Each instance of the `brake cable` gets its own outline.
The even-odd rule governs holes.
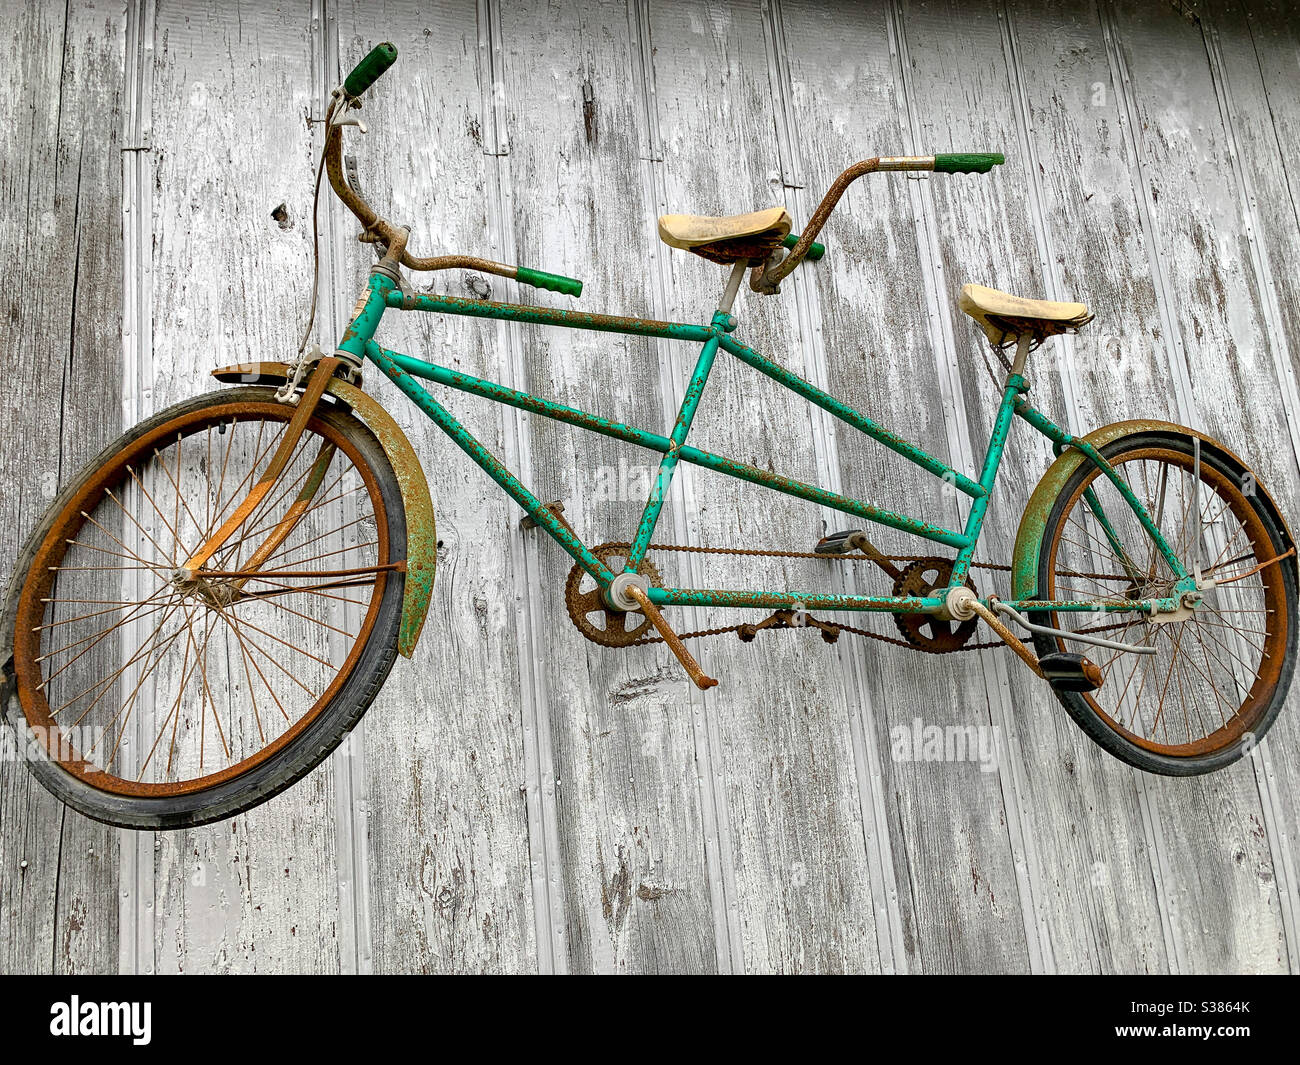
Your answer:
[[[314,186],[312,217],[313,227],[313,273],[312,290],[307,325],[297,351],[299,357],[305,351],[316,318],[319,285],[320,263],[320,233],[318,217],[323,175],[325,167],[326,152],[323,146],[321,157],[318,163]],[[325,135],[328,139],[330,125],[339,100],[334,96],[327,107],[324,122],[326,130]]]

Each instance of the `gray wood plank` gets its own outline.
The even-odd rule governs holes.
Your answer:
[[[989,66],[1003,68],[1008,88],[999,131],[1009,162],[998,178],[1006,187],[1004,208],[1021,215],[1019,239],[1032,265],[1022,266],[1012,290],[1045,298],[1086,300],[1098,316],[1079,337],[1056,339],[1033,357],[1034,401],[1059,423],[1080,431],[1159,408],[1169,390],[1168,371],[1143,334],[1154,314],[1155,300],[1118,126],[1119,119],[1101,29],[1092,11],[1048,12],[1026,6],[1011,13],[1001,47],[989,57]],[[1041,891],[1048,900],[1048,919],[1057,966],[1061,971],[1158,971],[1168,964],[1154,856],[1138,776],[1105,754],[1078,731],[1050,692],[1023,675],[1025,697],[1016,710],[1029,712],[1021,738],[1033,830],[1039,842]],[[1050,456],[1039,453],[1025,471],[1032,480]],[[1013,459],[1030,431],[1018,424]],[[1136,408],[1128,397],[1136,391],[1145,398]]]
[[[842,167],[873,153],[1005,150],[1009,163],[986,177],[869,177],[852,188],[824,232],[828,258],[799,272],[776,298],[740,297],[740,338],[964,469],[981,457],[996,398],[981,366],[978,335],[953,304],[962,281],[1090,303],[1098,318],[1079,336],[1033,354],[1033,400],[1071,430],[1151,414],[1207,428],[1256,467],[1291,520],[1299,510],[1300,289],[1291,269],[1300,245],[1290,157],[1300,123],[1294,88],[1300,41],[1287,5],[1090,3],[1069,8],[1024,0],[831,5],[812,0],[566,0],[205,5],[17,5],[0,1],[0,124],[11,133],[0,152],[0,283],[0,336],[23,355],[0,383],[0,490],[6,498],[0,545],[11,559],[59,485],[128,419],[210,387],[211,365],[293,354],[310,283],[310,204],[321,90],[381,38],[396,41],[402,58],[366,99],[370,135],[348,134],[366,192],[391,219],[413,224],[415,251],[480,253],[585,279],[581,301],[458,272],[414,279],[444,292],[693,321],[708,319],[726,272],[655,240],[659,212],[732,213],[784,202],[800,225]],[[0,764],[0,972],[111,971],[119,964],[172,971],[1284,971],[1300,965],[1298,694],[1255,759],[1203,779],[1167,781],[1129,770],[1090,744],[1041,685],[1000,649],[942,661],[846,636],[832,649],[807,632],[693,642],[721,687],[702,697],[661,647],[604,650],[574,631],[561,597],[570,562],[456,449],[372,373],[425,462],[438,514],[441,564],[429,624],[415,661],[399,663],[354,743],[292,790],[249,815],[195,832],[120,836],[61,808],[16,761]],[[652,429],[671,421],[695,356],[689,345],[394,313],[383,325],[384,344]],[[947,523],[964,514],[940,483],[721,356],[691,443]],[[629,535],[658,456],[440,390],[439,397],[592,542]],[[806,548],[841,517],[689,468],[679,471],[657,541]],[[886,590],[874,570],[794,560],[727,561],[652,551],[671,584]],[[1051,450],[1017,424],[979,557],[1005,563],[1020,511]],[[351,307],[371,254],[335,207],[326,215],[322,347]],[[999,765],[896,760],[893,741],[914,722],[999,730]],[[134,60],[145,62],[143,122],[122,121]],[[761,617],[675,609],[681,628]],[[921,541],[880,530],[887,550],[924,553]],[[1002,572],[975,570],[979,590],[1006,591]],[[847,619],[892,636],[887,617]],[[122,211],[142,191],[145,216]]]
[[[215,386],[207,371],[215,366],[256,359],[289,359],[295,353],[309,294],[311,243],[309,207],[314,169],[307,118],[317,106],[306,13],[251,3],[222,9],[220,18],[206,5],[178,0],[157,5],[153,35],[152,106],[153,192],[148,226],[152,241],[152,386],[143,399],[155,409]],[[154,928],[156,964],[159,971],[338,971],[339,863],[334,844],[332,765],[326,764],[285,794],[230,822],[158,836],[154,897],[139,900],[138,920]],[[271,214],[282,202],[290,207],[290,225],[284,229]]]
[[[63,7],[5,4],[2,12],[7,30],[0,40],[0,69],[4,87],[0,124],[7,132],[0,154],[0,239],[8,251],[0,268],[0,289],[8,294],[0,314],[5,349],[15,355],[0,385],[0,407],[7,415],[4,446],[0,448],[0,488],[7,503],[0,531],[0,552],[10,562],[60,486],[119,431],[121,239],[118,108],[122,97],[124,25],[120,8],[110,4]],[[0,771],[0,973],[111,971],[117,964],[117,842],[113,832],[66,809],[42,789],[20,761],[4,759]]]
[[[842,655],[811,632],[762,633],[751,645],[726,639],[701,643],[702,661],[723,683],[704,698],[727,830],[721,837],[728,907],[734,907],[732,963],[749,971],[875,971],[882,966],[875,908],[851,722],[850,681],[837,667]],[[738,214],[785,201],[777,137],[770,33],[761,4],[650,6],[649,17],[658,121],[663,140],[665,206],[675,213]],[[722,359],[716,366],[697,419],[698,445],[812,483],[824,479],[813,438],[816,421],[805,403],[733,359]],[[808,550],[825,531],[824,515],[810,505],[704,472],[685,470],[682,475],[692,543]],[[736,307],[739,339],[800,374],[812,371],[791,293],[765,300],[744,289]],[[697,586],[817,590],[827,588],[827,564],[813,561],[713,558],[674,569]],[[725,280],[725,270],[688,254],[671,252],[666,314],[682,319],[707,319]],[[708,625],[761,620],[762,612],[707,613]],[[683,379],[693,361],[684,347],[671,364]]]
[[[833,356],[830,365],[850,397],[872,389],[860,402],[877,417],[965,471],[977,468],[988,420],[972,404],[981,398],[979,370],[952,315],[954,242],[985,225],[992,213],[969,183],[952,190],[955,202],[899,174],[863,178],[849,194],[834,224],[850,228],[835,245],[853,266],[833,266],[828,274],[837,296],[830,305],[846,339],[865,335],[867,352],[895,351],[896,367],[880,355],[856,377]],[[1023,870],[1027,865],[1017,826],[1016,794],[1005,759],[996,774],[969,761],[941,762],[894,759],[882,760],[886,800],[895,806],[893,848],[910,968],[922,971],[1024,969],[1041,965]],[[926,153],[946,148],[927,123],[945,124],[949,95],[940,85],[955,57],[938,54],[937,24],[953,12],[883,7],[841,20],[852,35],[832,54],[840,61],[819,76],[815,30],[805,46],[804,76],[828,78],[819,92],[805,90],[804,120],[820,171],[813,187],[822,189],[845,161],[875,154]],[[880,656],[872,702],[881,707],[878,742],[889,752],[894,737],[912,732],[913,721],[942,728],[976,726],[989,738],[1007,727],[997,708],[1005,682],[989,653],[937,661],[892,648]],[[889,500],[906,501],[906,509],[960,528],[964,511],[938,481],[843,433],[848,476],[866,492],[883,467]],[[831,98],[830,85],[860,84],[873,87],[878,99],[847,94],[851,119],[840,127],[819,114],[818,102]],[[950,554],[902,537],[883,540],[899,553]],[[978,558],[1000,562],[996,520],[992,519]],[[845,145],[833,163],[819,148],[824,143]],[[983,590],[991,583],[990,571],[977,570],[974,581]],[[965,91],[979,98],[988,90],[978,83]],[[967,931],[958,939],[950,931],[958,923]],[[783,3],[788,26],[793,8]]]
[[[1185,363],[1190,395],[1180,400],[1180,410],[1253,464],[1265,482],[1285,500],[1295,499],[1295,457],[1277,443],[1287,436],[1255,275],[1244,249],[1244,225],[1214,78],[1201,26],[1170,9],[1118,5],[1106,13],[1131,83],[1143,194],[1148,195],[1155,253],[1165,274],[1176,348]],[[1287,965],[1286,925],[1290,919],[1278,895],[1270,838],[1281,833],[1270,805],[1262,799],[1253,766],[1247,762],[1210,776],[1187,781],[1148,782],[1168,847],[1168,862],[1179,882],[1167,892],[1178,966],[1193,971],[1285,969]],[[1197,131],[1195,139],[1175,132],[1179,128]]]
[[[517,641],[519,584],[507,546],[518,513],[482,472],[376,372],[370,372],[366,388],[382,399],[411,439],[428,475],[436,516],[440,555],[432,606],[415,659],[400,662],[365,720],[373,949],[376,972],[529,971],[537,967],[523,756],[524,712],[520,704]],[[398,43],[399,61],[368,95],[362,113],[372,132],[348,136],[345,149],[356,155],[363,191],[394,222],[413,225],[412,249],[420,255],[460,252],[493,257],[486,204],[494,166],[483,140],[477,22],[472,4],[355,4],[338,14],[339,56],[343,74],[380,39]],[[480,376],[501,379],[501,358],[492,326],[470,319],[390,313],[381,326],[382,344]],[[344,279],[335,311],[341,326],[374,256],[355,242],[356,220],[340,211],[338,252]],[[503,409],[435,389],[450,409],[498,455],[503,444]],[[411,276],[414,283],[459,295],[473,294],[464,272]],[[502,280],[493,278],[493,298],[503,298]]]
[[[685,681],[664,649],[611,650],[588,643],[569,620],[562,595],[571,560],[539,532],[527,533],[539,566],[522,592],[538,598],[538,637],[557,783],[559,848],[550,874],[563,882],[566,967],[577,972],[713,971],[717,964],[710,885],[706,872],[697,773],[708,772],[707,754],[696,748]],[[645,153],[644,108],[628,70],[638,61],[626,7],[622,3],[542,4],[501,4],[501,78],[509,153],[505,156],[516,258],[523,264],[584,279],[581,308],[656,317],[646,265],[652,258],[654,205],[647,202],[640,157]],[[631,538],[659,456],[539,418],[528,418],[532,486],[542,499],[563,499],[567,517],[588,544]],[[519,335],[521,386],[567,404],[651,428],[662,426],[656,351],[646,339],[531,327]],[[521,286],[513,295],[526,302],[575,306],[574,300]]]
[[[1291,266],[1300,254],[1300,221],[1294,196],[1293,156],[1300,120],[1300,110],[1293,87],[1300,56],[1300,39],[1291,10],[1284,5],[1260,3],[1247,6],[1244,20],[1240,8],[1217,5],[1210,15],[1210,36],[1221,52],[1220,78],[1239,163],[1238,183],[1245,179],[1247,248],[1262,257],[1257,266],[1257,299],[1274,301],[1275,310],[1267,325],[1278,370],[1279,398],[1295,439],[1297,410],[1287,393],[1300,365],[1300,288]],[[1291,971],[1296,971],[1299,944],[1294,925],[1300,891],[1296,847],[1300,826],[1300,761],[1293,754],[1300,746],[1300,692],[1293,689],[1283,713],[1260,751],[1267,763],[1257,766],[1257,781],[1266,800],[1272,803],[1281,832],[1271,833],[1278,890],[1289,894],[1293,917],[1288,939]],[[1299,500],[1278,500],[1294,532]]]

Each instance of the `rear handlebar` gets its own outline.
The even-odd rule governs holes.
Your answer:
[[[815,239],[849,185],[863,175],[879,171],[932,171],[946,173],[986,173],[994,166],[1005,162],[1002,153],[957,153],[926,156],[879,157],[858,162],[846,169],[832,184],[787,255],[779,260],[773,259],[754,267],[751,273],[750,286],[754,291],[766,294],[776,293],[781,280],[787,276],[807,257],[816,260],[825,249]]]

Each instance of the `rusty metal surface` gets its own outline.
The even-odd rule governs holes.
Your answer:
[[[1087,460],[1081,451],[1069,447],[1053,463],[1038,482],[1023,512],[1014,543],[1012,566],[1012,598],[1024,600],[1040,597],[1036,589],[1039,554],[1049,513],[1071,475]],[[1116,439],[1137,432],[1162,431],[1197,437],[1203,442],[1212,444],[1246,471],[1252,469],[1234,453],[1205,432],[1159,419],[1136,419],[1112,423],[1089,432],[1079,439],[1100,450]],[[1283,514],[1262,482],[1256,479],[1255,489],[1267,502],[1287,536],[1288,545],[1295,543]]]
[[[681,664],[694,684],[702,691],[718,685],[718,680],[706,674],[644,590],[633,584],[628,584],[627,593],[640,604],[642,610],[656,628],[664,642]]]
[[[802,230],[799,240],[785,258],[774,264],[757,266],[751,271],[750,288],[757,293],[771,294],[778,291],[780,282],[802,262],[839,200],[852,182],[860,177],[879,170],[880,158],[871,158],[854,164],[842,172],[832,184]]]
[[[1178,744],[1160,743],[1123,725],[1111,710],[1101,704],[1094,693],[1078,693],[1110,728],[1137,746],[1157,754],[1192,756],[1227,748],[1258,727],[1282,675],[1287,659],[1288,599],[1281,569],[1270,564],[1277,561],[1268,530],[1235,478],[1228,476],[1209,463],[1202,463],[1199,473],[1246,531],[1246,539],[1263,563],[1254,571],[1264,573],[1262,606],[1270,620],[1259,633],[1263,638],[1260,662],[1244,700],[1219,728],[1198,739]],[[1188,455],[1154,446],[1139,448],[1116,456],[1116,461],[1150,459],[1191,464]],[[1092,479],[1084,479],[1066,500],[1061,515],[1068,516],[1082,497]],[[1057,524],[1055,537],[1048,547],[1050,561],[1057,558],[1066,525],[1064,520]],[[1049,575],[1048,596],[1055,593],[1056,575],[1054,566]],[[1058,627],[1060,618],[1050,613],[1048,624]],[[1214,448],[1226,452],[1217,442],[1210,441]],[[1237,662],[1244,669],[1250,669],[1249,662]],[[1128,435],[1116,432],[1114,440]]]
[[[339,198],[362,224],[362,231],[358,237],[359,242],[380,244],[390,248],[400,242],[401,264],[415,271],[434,271],[446,269],[463,268],[513,278],[517,276],[517,267],[478,257],[463,255],[449,255],[420,258],[405,250],[405,241],[399,229],[381,217],[348,182],[345,172],[341,148],[343,127],[331,124],[326,135],[325,158],[326,170],[332,187]]]
[[[244,522],[269,491],[287,464],[313,414],[328,381],[340,364],[338,359],[332,357],[321,360],[313,370],[279,445],[267,466],[247,496],[224,523],[184,564],[184,569],[194,572],[202,568],[204,564]]]
[[[977,626],[974,619],[962,621],[940,617],[929,613],[911,614],[895,613],[893,617],[895,624],[906,641],[912,646],[927,653],[940,654],[962,650],[974,634]],[[952,575],[953,563],[951,559],[933,557],[909,563],[899,574],[894,583],[894,595],[924,598],[943,594]],[[968,578],[965,585],[974,591],[974,586]]]
[[[587,639],[606,647],[625,647],[640,643],[651,626],[650,619],[634,612],[616,610],[609,607],[598,583],[592,591],[584,592],[581,587],[584,579],[592,579],[582,567],[575,564],[571,569],[565,583],[565,604],[572,622]],[[621,572],[631,545],[610,543],[595,546],[592,550],[613,572]],[[637,566],[637,572],[648,579],[652,586],[662,587],[662,578],[656,566],[644,557]]]

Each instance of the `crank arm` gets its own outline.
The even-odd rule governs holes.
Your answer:
[[[1041,678],[1044,674],[1036,656],[1025,645],[1001,620],[995,613],[986,606],[968,589],[959,589],[968,593],[949,604],[950,611],[957,620],[965,620],[965,617],[978,616],[1016,653],[1035,675]]]
[[[717,685],[719,681],[706,675],[692,655],[642,588],[635,584],[629,583],[625,589],[626,593],[636,600],[645,616],[650,620],[698,688],[704,690]]]
[[[268,466],[247,496],[225,522],[181,567],[191,575],[198,572],[211,557],[247,520],[269,493],[288,463],[329,382],[341,362],[337,357],[321,359],[314,369],[281,441]]]
[[[998,613],[1007,615],[1031,633],[1055,636],[1061,639],[1075,641],[1111,650],[1144,655],[1154,655],[1159,650],[1154,646],[1139,646],[1086,633],[1076,633],[1034,623],[1005,603],[994,600],[991,608]]]

